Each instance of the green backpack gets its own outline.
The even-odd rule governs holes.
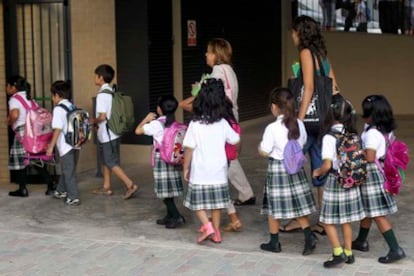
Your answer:
[[[107,126],[114,134],[121,135],[132,130],[135,124],[134,108],[132,98],[129,96],[124,94],[123,92],[117,91],[114,92],[108,89],[101,91],[104,93],[111,94],[113,97],[112,103],[111,116],[107,122]]]

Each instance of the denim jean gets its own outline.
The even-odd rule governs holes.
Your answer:
[[[308,135],[306,144],[304,146],[303,150],[305,154],[308,153],[309,155],[310,162],[311,168],[311,176],[313,171],[313,170],[322,166],[321,147],[316,136],[310,135]],[[313,186],[317,187],[322,186],[325,184],[327,174],[326,176],[315,178],[311,177]]]

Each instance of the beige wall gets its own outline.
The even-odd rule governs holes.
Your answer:
[[[6,86],[5,81],[5,55],[4,40],[3,31],[1,31],[0,34],[0,183],[5,183],[9,182],[8,157],[8,139],[7,128],[4,123],[3,123],[6,117],[7,111],[6,95],[4,90]],[[0,30],[4,30],[3,29],[3,6],[0,1]]]
[[[373,93],[384,94],[389,100],[394,108],[395,114],[400,115],[414,114],[414,110],[412,106],[414,99],[413,86],[411,80],[413,74],[414,56],[412,52],[414,48],[414,37],[391,35],[334,32],[325,32],[324,35],[326,39],[328,51],[328,56],[335,71],[336,77],[342,94],[351,100],[359,114],[360,110],[361,101],[368,95]],[[293,46],[288,23],[283,28],[284,33],[283,38],[283,74],[284,86],[287,79],[291,74],[291,63],[298,60],[298,54],[296,48]],[[285,14],[290,14],[288,5],[285,5]]]
[[[92,97],[96,96],[98,88],[94,83],[94,69],[100,64],[106,63],[112,66],[116,69],[116,52],[115,29],[115,11],[114,0],[90,0],[88,1],[71,1],[72,57],[72,61],[74,101],[77,105],[87,109],[92,115]],[[149,162],[150,151],[150,147],[123,145],[121,147],[121,160],[122,164],[135,162],[143,160]],[[78,171],[80,172],[92,169],[96,169],[96,146],[92,142],[85,145],[82,149],[78,166]]]

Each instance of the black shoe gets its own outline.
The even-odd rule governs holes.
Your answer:
[[[349,264],[353,264],[355,262],[355,258],[354,255],[349,255],[351,256],[346,256],[347,259],[346,259],[345,263]]]
[[[280,242],[275,245],[276,246],[271,245],[270,241],[269,243],[264,243],[260,245],[260,248],[263,250],[277,253],[281,252],[281,246]]]
[[[255,205],[256,200],[255,197],[256,196],[254,196],[250,198],[245,201],[242,201],[238,199],[233,202],[233,204],[237,206],[250,205]]]
[[[405,253],[401,247],[399,247],[397,251],[394,251],[390,250],[387,255],[379,258],[378,261],[385,264],[394,262],[402,259],[406,257]]]
[[[332,256],[329,260],[324,262],[323,266],[326,268],[330,268],[342,263],[346,262],[347,259],[344,253],[342,253],[338,256],[336,256],[332,255]]]
[[[182,216],[178,217],[180,218],[175,219],[173,218],[169,219],[165,225],[165,227],[169,229],[173,229],[180,225],[184,224],[186,221],[184,217]]]
[[[171,218],[169,216],[165,216],[165,217],[161,219],[157,219],[156,222],[156,224],[161,225],[166,225],[169,221]]]
[[[352,243],[352,249],[355,250],[366,252],[370,251],[369,250],[369,245],[367,241],[364,241],[362,242],[358,240],[354,240]]]
[[[316,246],[317,240],[318,240],[315,234],[313,233],[312,232],[310,236],[306,238],[305,242],[305,246],[304,249],[302,253],[304,256],[309,255],[312,253]]]
[[[9,196],[18,197],[28,197],[29,193],[28,195],[28,191],[25,187],[24,189],[17,189],[19,190],[9,192]]]

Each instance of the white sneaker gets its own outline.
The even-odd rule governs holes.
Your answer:
[[[53,195],[54,197],[59,199],[63,199],[67,197],[67,192],[60,192],[56,190],[55,190]]]
[[[73,199],[67,198],[65,202],[67,205],[75,206],[80,205],[80,200],[78,199]]]

